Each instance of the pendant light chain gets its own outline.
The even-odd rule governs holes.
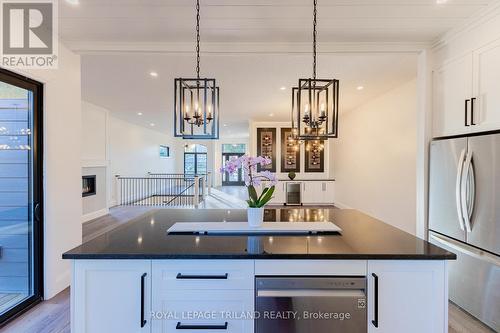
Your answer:
[[[196,39],[197,37],[196,44],[197,64],[196,68],[197,78],[198,79],[200,79],[200,7],[199,0],[196,0],[196,13],[197,11],[196,20]]]
[[[316,30],[317,22],[317,0],[314,0],[313,15],[313,79],[316,80],[316,59],[317,53],[316,49],[317,45],[317,28]]]

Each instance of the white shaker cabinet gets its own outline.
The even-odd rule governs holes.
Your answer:
[[[472,86],[473,64],[472,54],[468,54],[460,58],[448,62],[438,69],[433,72],[433,133],[434,137],[463,134],[470,132],[469,122],[472,94]]]
[[[368,321],[368,333],[398,333],[447,332],[447,285],[446,262],[442,261],[375,261],[368,261]]]
[[[150,311],[151,297],[151,260],[74,260],[73,265],[73,280],[71,288],[72,313],[71,324],[73,333],[107,333],[111,332],[130,333],[143,333],[151,331]]]
[[[286,181],[279,181],[277,185],[275,187],[275,191],[273,197],[271,201],[272,204],[278,204],[280,205],[285,203],[286,201]]]
[[[305,204],[310,204],[312,205],[317,204],[321,204],[323,199],[322,182],[318,181],[303,181],[302,184],[302,203]]]
[[[474,63],[473,95],[474,99],[474,116],[473,123],[471,127],[471,131],[475,132],[493,130],[500,130],[500,40],[499,40],[473,52]]]

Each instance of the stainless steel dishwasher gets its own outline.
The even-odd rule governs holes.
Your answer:
[[[255,333],[331,333],[336,332],[367,333],[366,277],[256,277],[256,304]]]

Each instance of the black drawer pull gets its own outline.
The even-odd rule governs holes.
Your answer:
[[[145,321],[145,279],[147,275],[147,273],[144,273],[141,277],[141,304],[140,323],[140,327],[142,328],[146,325],[147,321],[146,319]]]
[[[227,330],[228,326],[228,321],[223,324],[208,325],[204,324],[200,325],[190,324],[183,324],[179,321],[176,326],[176,329],[181,330]]]
[[[178,273],[176,277],[176,279],[189,279],[193,280],[200,279],[217,280],[228,279],[228,273],[226,273],[222,275],[185,275],[181,273]]]
[[[378,291],[379,286],[378,281],[378,277],[375,273],[371,273],[374,278],[374,320],[372,320],[372,324],[377,328],[379,327],[378,316],[378,296],[379,298]]]

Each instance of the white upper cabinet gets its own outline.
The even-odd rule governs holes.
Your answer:
[[[434,137],[462,134],[470,132],[469,120],[472,94],[472,82],[473,64],[472,53],[465,56],[446,63],[444,66],[434,71],[433,78],[433,133]]]
[[[447,62],[433,73],[433,136],[436,137],[480,132],[500,129],[500,80],[500,39],[461,57]]]
[[[475,51],[474,54],[474,78],[473,82],[474,112],[474,124],[470,129],[475,132],[500,129],[500,40],[499,40]]]

